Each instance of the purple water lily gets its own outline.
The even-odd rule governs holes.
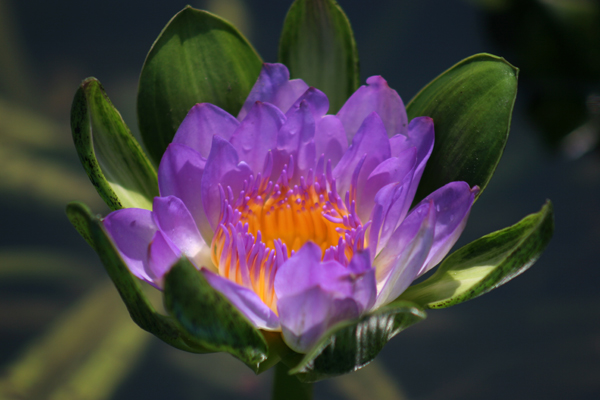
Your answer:
[[[360,316],[397,298],[415,279],[439,263],[454,244],[464,228],[477,190],[464,182],[452,182],[437,190],[410,209],[417,187],[434,143],[434,122],[426,116],[408,121],[401,97],[379,76],[372,77],[350,97],[337,115],[326,115],[330,104],[325,94],[300,80],[290,80],[287,68],[280,64],[265,64],[237,119],[216,106],[203,103],[192,107],[162,158],[158,172],[160,196],[154,199],[153,210],[125,209],[110,213],[103,223],[133,274],[160,289],[166,272],[183,255],[187,255],[214,288],[225,295],[258,329],[281,330],[285,341],[294,351],[305,352],[335,323]]]

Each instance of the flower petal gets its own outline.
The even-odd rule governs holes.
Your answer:
[[[148,248],[158,228],[154,221],[151,211],[143,209],[129,208],[115,211],[106,216],[103,221],[104,226],[132,274],[141,279],[150,283],[155,283],[147,271],[148,253]]]
[[[331,160],[333,166],[335,167],[346,151],[348,147],[348,140],[342,124],[338,117],[333,115],[326,115],[317,121],[316,125],[315,136],[316,156],[319,157],[323,154],[325,155],[325,160]]]
[[[172,143],[176,143],[185,145],[197,151],[202,157],[206,158],[209,154],[213,136],[218,135],[228,141],[240,123],[231,115],[217,106],[207,103],[199,103],[192,107],[180,125],[173,139]]]
[[[284,336],[288,344],[298,351],[306,351],[329,328],[334,324],[345,319],[356,318],[373,304],[376,295],[375,272],[371,265],[368,251],[356,254],[347,268],[335,261],[321,262],[321,249],[314,243],[308,242],[280,267],[275,278],[275,290],[278,300],[277,306]]]
[[[417,117],[410,121],[407,135],[396,135],[390,138],[390,143],[392,156],[398,156],[409,148],[416,147],[417,155],[417,165],[409,192],[408,198],[412,202],[427,162],[431,154],[434,144],[434,125],[433,120],[429,117]]]
[[[196,151],[184,145],[172,143],[168,146],[159,166],[158,173],[158,179],[160,192],[162,197],[173,196],[177,197],[182,200],[192,216],[206,243],[210,243],[213,235],[213,231],[208,221],[202,205],[201,194],[201,184],[206,162],[206,160]]]
[[[256,172],[261,171],[264,165],[265,159],[268,152],[276,147],[278,132],[285,121],[285,117],[278,108],[268,103],[256,102],[247,115],[233,134],[231,138],[230,142],[237,151],[239,157],[251,167]]]
[[[248,165],[240,161],[236,149],[228,142],[218,136],[214,136],[210,154],[208,158],[202,179],[201,186],[201,198],[203,207],[213,232],[215,231],[219,221],[222,201],[220,194],[219,185],[225,190],[229,185],[234,193],[239,193],[242,189],[244,182],[252,175],[252,171]],[[205,237],[207,243],[212,240],[212,235],[210,239]]]
[[[421,275],[431,269],[441,261],[457,241],[465,227],[475,196],[479,190],[479,187],[470,188],[466,182],[451,182],[426,197],[422,202],[433,201],[436,208],[436,221],[433,245],[425,263],[419,273]]]
[[[163,277],[179,259],[181,257],[181,253],[168,238],[164,233],[158,230],[155,234],[148,248],[147,265],[147,271],[152,280],[151,284],[162,291],[164,285]]]
[[[182,200],[174,196],[156,197],[153,203],[153,216],[157,225],[173,244],[192,261],[198,266],[204,266],[211,269],[215,268],[211,260],[209,247],[203,239],[194,220]],[[178,253],[176,258],[180,258],[180,253]]]
[[[333,176],[336,181],[337,189],[338,193],[343,197],[346,191],[350,190],[353,175],[357,166],[364,160],[357,181],[357,187],[359,191],[363,188],[368,176],[377,166],[390,157],[391,151],[385,128],[381,119],[375,112],[372,112],[364,121],[354,138],[351,145],[344,154],[342,158],[333,171]]]
[[[302,101],[297,108],[292,107],[288,113],[288,118],[279,131],[277,138],[277,152],[275,152],[273,173],[271,175],[271,179],[275,180],[279,176],[280,172],[285,164],[289,163],[290,157],[293,156],[295,174],[291,182],[296,183],[299,181],[298,177],[306,175],[309,169],[315,167],[316,157],[314,138],[315,134],[315,123],[313,115],[306,101]]]
[[[222,294],[236,307],[259,329],[271,330],[275,330],[279,329],[279,320],[276,314],[268,307],[261,300],[252,290],[239,285],[204,268],[200,270],[211,286]]]
[[[375,260],[377,271],[378,293],[375,308],[393,301],[410,285],[417,276],[424,263],[433,243],[436,213],[434,203],[432,201],[422,204],[413,210],[398,228],[390,240],[388,245]]]
[[[349,140],[351,140],[362,124],[364,119],[373,112],[377,113],[383,121],[388,135],[390,137],[396,134],[406,134],[408,122],[407,116],[403,102],[397,92],[389,87],[386,81],[380,76],[373,76],[367,79],[367,85],[360,87],[346,102],[337,114],[342,122]]]
[[[329,101],[326,95],[321,91],[313,87],[309,87],[296,101],[289,109],[286,113],[286,117],[294,108],[300,107],[299,106],[302,101],[306,101],[312,114],[313,114],[314,119],[318,119],[324,116],[327,112],[329,108]]]
[[[243,120],[250,111],[256,101],[267,102],[273,104],[285,114],[299,97],[308,90],[308,85],[303,81],[299,79],[289,81],[289,72],[286,66],[282,64],[276,64],[264,63],[258,78],[246,100],[238,116],[238,120]]]
[[[401,182],[407,179],[411,179],[415,169],[416,159],[416,149],[410,148],[397,157],[391,157],[385,160],[381,163],[371,172],[366,181],[357,194],[357,209],[359,218],[363,221],[368,221],[370,215],[375,204],[375,198],[379,190],[390,183],[397,182]]]
[[[310,349],[331,326],[338,322],[359,317],[358,303],[349,298],[337,299],[333,293],[324,291],[321,287],[315,286],[304,292],[278,300],[279,317],[284,341],[294,351],[304,353]]]

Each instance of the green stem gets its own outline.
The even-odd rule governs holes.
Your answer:
[[[294,376],[288,374],[288,368],[280,361],[275,367],[273,386],[273,393],[272,400],[308,400],[312,399],[312,384],[302,383]]]

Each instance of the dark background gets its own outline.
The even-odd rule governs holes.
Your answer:
[[[315,385],[315,399],[600,399],[600,157],[598,151],[600,74],[600,12],[598,2],[581,0],[496,0],[340,1],[353,26],[359,51],[362,83],[370,75],[382,75],[406,103],[428,82],[463,58],[482,51],[502,56],[521,69],[518,95],[509,142],[493,180],[474,207],[459,246],[538,211],[548,197],[555,204],[556,232],[546,252],[531,270],[491,294],[446,310],[430,311],[426,320],[395,337],[372,364],[359,372]],[[187,2],[127,1],[0,1],[0,399],[267,399],[270,394],[271,372],[258,376],[227,354],[193,355],[174,350],[134,325],[94,253],[69,224],[63,211],[67,201],[84,200],[96,213],[108,212],[82,170],[72,145],[69,126],[70,103],[81,80],[91,75],[98,78],[132,130],[136,132],[135,101],[138,75],[148,50],[166,23]],[[193,6],[212,10],[240,26],[266,62],[275,62],[282,23],[290,2],[278,0],[215,0],[191,2]]]

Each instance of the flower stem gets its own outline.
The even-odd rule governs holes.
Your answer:
[[[288,368],[281,362],[275,366],[273,386],[273,393],[272,400],[308,400],[312,399],[312,384],[302,383],[294,376],[288,374]]]

